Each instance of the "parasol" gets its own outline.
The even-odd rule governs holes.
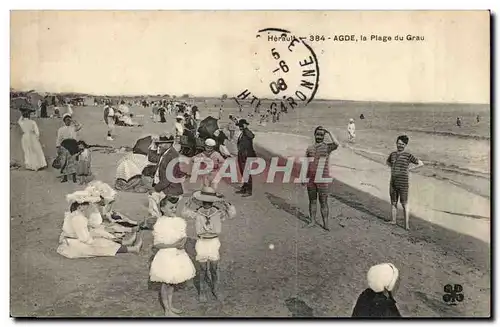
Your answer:
[[[217,119],[211,116],[207,117],[201,121],[198,129],[199,137],[203,139],[209,138],[213,136],[214,132],[219,129],[217,122]]]
[[[149,147],[151,144],[152,140],[152,136],[147,136],[138,140],[133,148],[133,153],[136,154],[146,155],[147,156],[149,152]]]
[[[65,139],[61,142],[61,146],[65,148],[71,154],[69,155],[74,155],[78,153],[79,152],[78,141],[74,139]]]
[[[129,153],[121,159],[118,163],[116,174],[116,179],[122,179],[128,182],[128,181],[134,177],[142,175],[142,172],[145,167],[149,165],[148,161],[147,156],[141,154]]]

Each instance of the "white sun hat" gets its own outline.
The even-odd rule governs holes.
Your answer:
[[[371,267],[367,274],[368,285],[374,292],[378,293],[384,291],[384,290],[391,291],[393,290],[397,281],[399,277],[399,270],[391,263],[383,263]]]
[[[206,138],[205,145],[208,146],[215,147],[216,145],[216,144],[215,140],[214,140],[210,138],[208,138],[207,140]]]
[[[101,197],[105,199],[107,201],[114,201],[117,193],[112,187],[105,183],[97,180],[98,181],[93,181],[89,183],[88,188],[87,186],[86,191],[94,196]]]
[[[76,203],[82,203],[87,202],[92,203],[96,203],[100,201],[100,197],[90,193],[88,191],[84,190],[79,190],[81,191],[76,191],[73,193],[67,195],[66,198],[67,202],[71,204]]]

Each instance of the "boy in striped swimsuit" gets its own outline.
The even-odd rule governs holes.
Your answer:
[[[397,145],[397,151],[392,152],[387,159],[387,165],[391,167],[390,194],[392,209],[392,224],[396,224],[398,198],[403,208],[405,217],[405,226],[406,230],[409,230],[409,210],[408,201],[409,179],[409,171],[416,168],[423,166],[423,162],[408,152],[404,151],[409,141],[408,135],[402,135],[397,138],[396,147]],[[409,168],[410,163],[417,165],[416,167]]]

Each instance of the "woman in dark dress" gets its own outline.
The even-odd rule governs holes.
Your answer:
[[[368,272],[367,276],[369,288],[363,291],[358,298],[351,317],[360,318],[373,318],[396,317],[401,317],[392,293],[396,292],[399,275],[399,271],[392,263],[384,263],[378,265],[372,266]]]
[[[166,108],[164,106],[160,106],[158,109],[158,112],[160,116],[160,122],[162,123],[166,123],[167,119],[166,121]]]
[[[45,99],[42,101],[41,108],[41,118],[46,118],[48,117],[47,112],[47,107],[48,105],[46,100]]]

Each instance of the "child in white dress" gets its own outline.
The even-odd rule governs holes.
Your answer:
[[[178,316],[182,311],[173,307],[172,300],[175,285],[183,283],[195,277],[196,270],[191,260],[185,251],[184,248],[187,237],[186,231],[187,225],[185,220],[176,216],[177,207],[179,199],[178,197],[167,197],[160,202],[160,209],[163,215],[157,219],[153,229],[154,247],[158,250],[151,264],[150,273],[150,280],[153,282],[161,282],[160,296],[165,312],[165,316]]]

